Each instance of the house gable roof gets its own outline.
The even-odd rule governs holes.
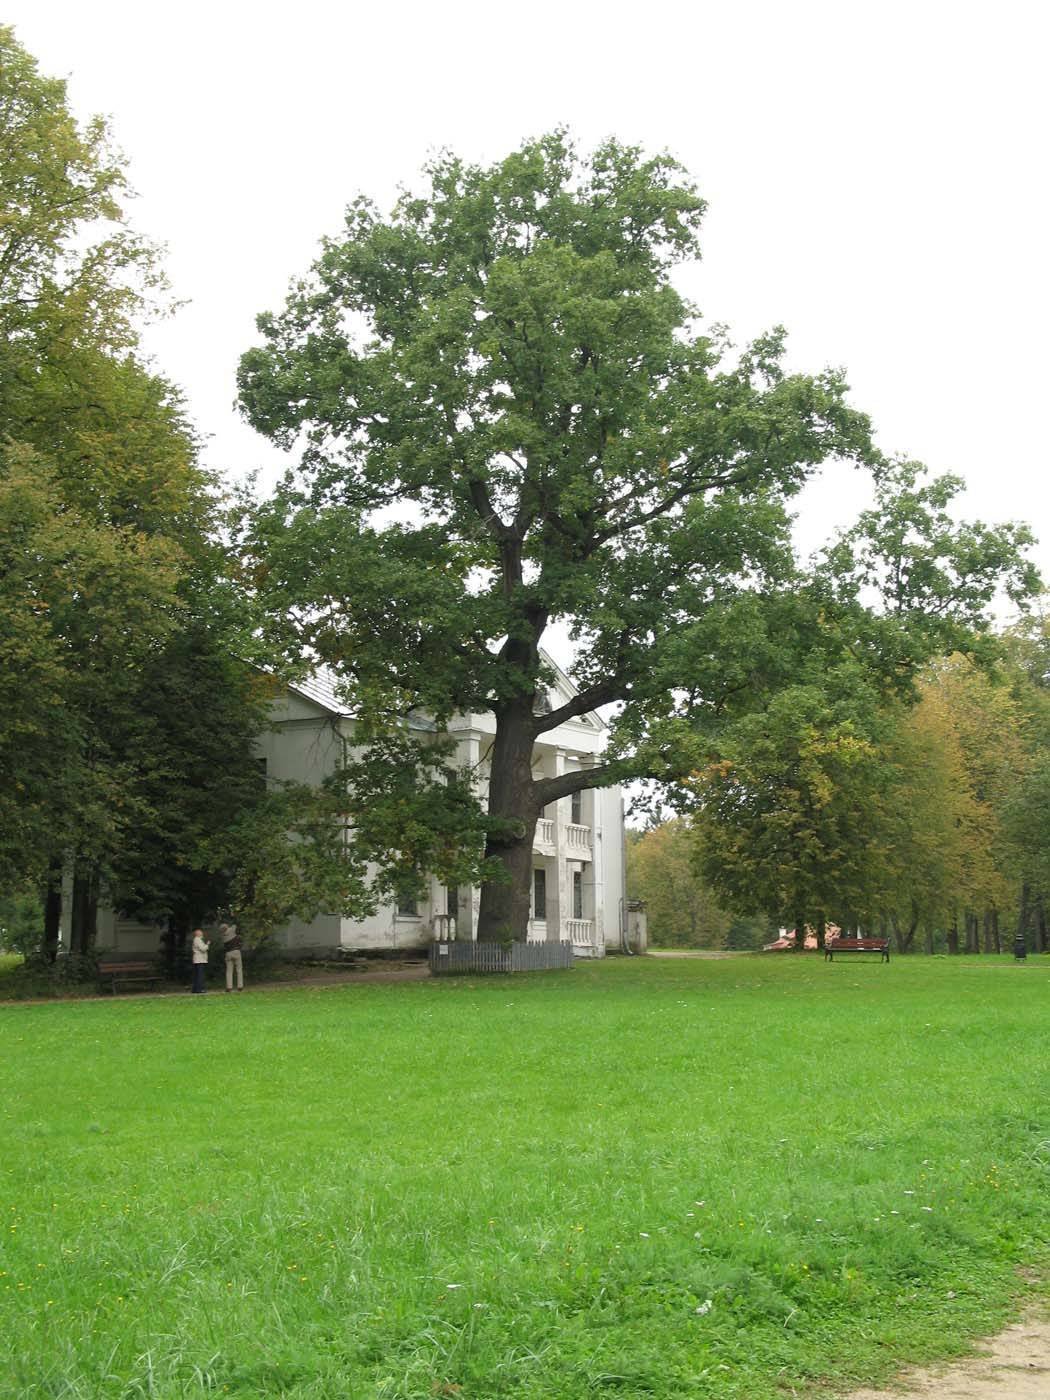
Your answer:
[[[543,662],[554,674],[558,691],[557,704],[552,703],[553,709],[579,695],[578,689],[568,675],[549,654],[541,649],[540,655]],[[609,727],[596,711],[587,711],[566,723],[578,724],[590,729],[604,730]]]
[[[343,717],[352,717],[352,710],[337,694],[337,680],[333,673],[326,668],[321,668],[302,680],[290,684],[289,689],[301,696],[312,701],[331,714]]]
[[[314,703],[330,714],[342,718],[353,718],[354,710],[340,697],[338,679],[328,668],[322,667],[303,679],[289,684],[289,689],[294,693]],[[556,691],[550,702],[553,709],[578,695],[578,690],[566,673],[548,653],[541,650],[540,656],[543,663],[554,675]],[[579,725],[592,730],[600,731],[608,728],[605,722],[596,712],[590,711],[575,717],[566,723]],[[412,727],[424,729],[432,726],[421,716],[413,718]]]

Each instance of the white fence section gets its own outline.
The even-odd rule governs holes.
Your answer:
[[[515,942],[509,945],[457,942],[430,945],[429,962],[431,976],[484,973],[496,974],[561,969],[571,969],[573,965],[573,947],[568,943],[531,943]]]

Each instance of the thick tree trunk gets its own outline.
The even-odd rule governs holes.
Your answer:
[[[74,873],[71,914],[70,952],[84,955],[90,952],[95,944],[97,931],[98,893],[98,878],[96,870],[87,863],[77,862]]]
[[[187,941],[191,924],[189,919],[183,914],[170,916],[167,926],[161,935],[160,944],[163,962],[170,975],[176,970],[178,958]]]
[[[485,882],[481,889],[477,934],[478,942],[501,942],[526,939],[530,911],[534,830],[539,815],[532,775],[533,738],[531,696],[528,703],[519,702],[498,712],[496,734],[492,752],[489,794],[489,816],[499,819],[502,829],[488,835],[486,857],[500,863],[507,878]]]
[[[822,912],[817,916],[816,929],[816,934],[818,950],[823,951],[826,946],[826,937],[827,923],[825,914]]]
[[[1016,938],[1027,940],[1027,932],[1030,914],[1030,903],[1031,893],[1029,884],[1025,883],[1022,886],[1018,916],[1018,921],[1016,933]]]
[[[947,931],[947,941],[948,951],[950,955],[957,955],[959,952],[959,932],[957,915],[955,915]]]
[[[1048,941],[1047,921],[1045,907],[1042,897],[1037,900],[1035,912],[1036,952],[1045,953],[1050,945]]]
[[[979,954],[978,931],[978,922],[976,914],[968,910],[965,916],[965,950],[967,954]]]
[[[934,952],[934,932],[932,922],[926,922],[924,929],[924,949],[927,956],[932,956]]]
[[[794,949],[797,953],[805,951],[806,927],[806,916],[804,911],[797,910],[795,914],[795,942]]]
[[[63,864],[61,860],[55,858],[49,863],[48,876],[43,891],[44,915],[44,926],[42,952],[48,962],[55,962],[57,955],[61,919]]]
[[[909,952],[912,946],[919,921],[918,917],[913,908],[911,920],[906,930],[902,928],[895,913],[891,917],[892,925],[897,945],[898,952],[903,954]]]

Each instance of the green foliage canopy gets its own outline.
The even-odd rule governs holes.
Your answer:
[[[916,464],[886,462],[872,447],[868,419],[848,405],[842,373],[790,374],[779,328],[737,352],[721,331],[705,329],[672,283],[675,263],[698,255],[703,200],[675,161],[609,140],[584,160],[558,131],[485,168],[443,155],[426,167],[427,191],[402,196],[388,218],[358,199],[306,277],[293,285],[283,311],[258,318],[263,343],[242,356],[239,399],[249,422],[280,445],[302,448],[302,470],[256,513],[244,540],[270,643],[294,661],[331,665],[374,730],[418,707],[442,722],[455,712],[493,711],[497,725],[489,777],[487,854],[508,878],[482,889],[481,937],[525,930],[532,828],[541,808],[577,789],[641,776],[679,782],[705,759],[714,727],[796,681],[800,665],[817,672],[852,659],[897,689],[948,635],[977,624],[1003,576],[1018,596],[1034,583],[1019,554],[1029,536],[1018,528],[957,527],[947,513],[958,482],[925,482]],[[879,503],[806,580],[791,557],[787,505],[818,465],[830,460],[872,466],[879,479]],[[563,721],[601,706],[615,706],[607,762],[571,776],[533,778],[532,745]],[[536,696],[548,681],[540,644],[554,621],[570,630],[578,697],[540,714]]]
[[[258,511],[245,542],[271,641],[291,657],[330,664],[375,724],[418,707],[442,721],[456,711],[493,711],[498,722],[489,789],[489,856],[508,865],[511,905],[483,896],[481,934],[520,930],[527,913],[527,847],[538,810],[575,789],[672,769],[666,727],[695,661],[697,701],[714,702],[699,672],[714,628],[727,628],[732,609],[787,584],[792,572],[785,504],[826,459],[873,461],[867,419],[847,405],[841,373],[787,373],[780,330],[737,352],[720,332],[703,330],[670,279],[676,262],[696,255],[703,201],[676,162],[609,141],[585,161],[557,131],[486,169],[441,156],[427,168],[427,193],[403,196],[388,219],[363,199],[350,207],[342,236],[327,241],[309,276],[293,286],[283,313],[258,318],[264,343],[243,356],[239,377],[242,409],[255,427],[286,447],[303,447],[303,472]],[[620,704],[610,762],[583,773],[533,780],[532,744],[563,721],[605,704]],[[536,714],[535,696],[547,681],[540,643],[552,621],[565,622],[575,642],[577,697],[547,714]],[[683,648],[683,631],[706,622]]]

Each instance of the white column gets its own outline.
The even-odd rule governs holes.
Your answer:
[[[565,843],[565,827],[567,819],[564,810],[566,799],[561,799],[553,804],[554,842],[555,855],[553,863],[548,863],[548,908],[547,941],[559,942],[566,934],[565,919],[571,916],[571,890],[566,866]],[[554,750],[553,763],[553,777],[561,776],[566,770],[566,752],[559,748]]]
[[[480,889],[475,886],[459,886],[456,915],[457,940],[476,941],[480,896]],[[472,731],[460,739],[457,749],[457,760],[461,766],[470,766],[474,774],[474,790],[480,797],[483,784],[479,770],[481,747],[480,735]]]

